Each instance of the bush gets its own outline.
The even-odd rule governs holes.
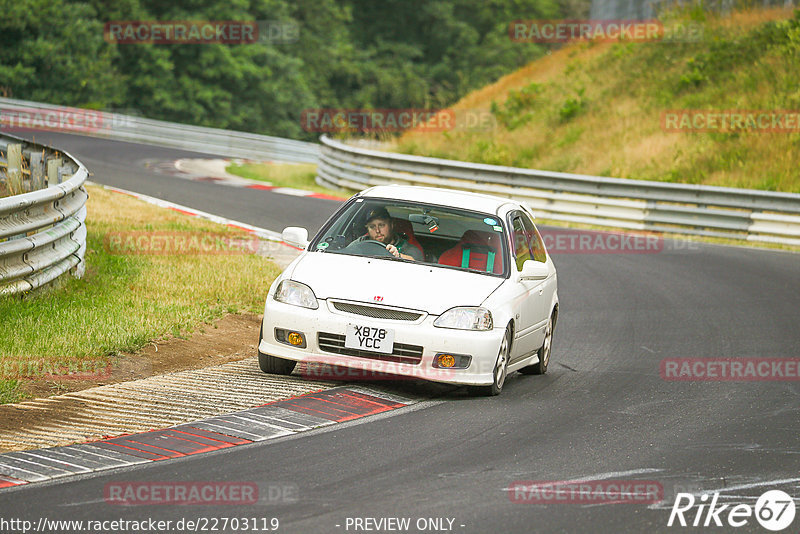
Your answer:
[[[577,96],[573,98],[567,99],[559,110],[559,116],[562,122],[565,122],[571,119],[586,108],[587,104],[583,98],[583,95],[585,90],[582,88],[577,91]]]

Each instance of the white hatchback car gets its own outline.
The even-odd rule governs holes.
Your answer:
[[[371,188],[353,196],[333,215],[309,243],[306,229],[291,226],[283,231],[283,240],[305,249],[271,285],[266,301],[258,351],[261,370],[268,373],[290,374],[297,362],[370,372],[471,386],[479,393],[495,395],[501,392],[508,373],[543,374],[547,369],[558,312],[556,269],[533,222],[533,215],[526,205],[505,198],[436,188],[390,185]]]

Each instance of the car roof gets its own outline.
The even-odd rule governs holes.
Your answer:
[[[372,187],[361,192],[359,196],[363,198],[382,198],[402,200],[414,202],[437,204],[475,211],[496,214],[502,205],[508,204],[521,205],[514,200],[483,194],[434,187],[410,186],[393,184]]]

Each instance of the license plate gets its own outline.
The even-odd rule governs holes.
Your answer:
[[[389,354],[393,351],[394,331],[390,329],[372,327],[351,324],[347,326],[345,340],[345,347],[347,348],[363,350]]]

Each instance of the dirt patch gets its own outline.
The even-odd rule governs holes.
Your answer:
[[[257,354],[257,346],[261,317],[254,314],[228,314],[211,325],[203,325],[188,338],[173,338],[152,342],[141,350],[133,354],[124,353],[112,359],[107,372],[97,373],[90,379],[25,380],[23,391],[31,397],[37,398],[46,397],[77,391],[97,386],[138,379],[171,372],[212,366],[243,359]],[[0,404],[0,415],[3,408]]]
[[[64,379],[60,380],[27,380],[24,385],[24,391],[33,397],[42,398],[109,384],[139,379],[171,372],[208,367],[252,357],[257,354],[257,346],[261,317],[253,314],[237,314],[224,316],[211,325],[203,325],[187,339],[172,338],[154,342],[134,354],[123,354],[113,359],[110,374],[89,380]],[[45,409],[22,409],[12,404],[0,406],[0,434],[68,418],[83,401],[76,399],[64,400]]]

